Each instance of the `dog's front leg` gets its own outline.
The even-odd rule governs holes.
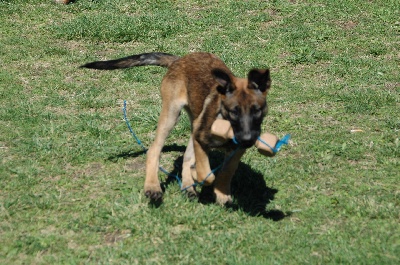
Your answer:
[[[241,158],[245,151],[245,149],[238,149],[232,156],[230,152],[226,152],[224,162],[222,167],[218,174],[214,184],[214,193],[216,198],[216,202],[221,205],[232,203],[231,190],[231,181],[234,174],[239,164]]]
[[[203,183],[205,186],[209,186],[214,182],[215,178],[215,176],[211,171],[208,155],[206,150],[204,150],[200,143],[195,139],[193,139],[193,144],[196,163],[195,166],[197,174],[197,180],[199,183]]]
[[[146,166],[146,175],[144,187],[145,195],[151,199],[156,201],[162,199],[163,191],[162,191],[158,177],[159,163],[161,151],[164,145],[166,139],[172,129],[176,123],[183,105],[184,104],[177,100],[164,100],[160,116],[157,127],[155,140],[149,149],[147,153]]]
[[[159,178],[158,180],[159,159],[162,147],[162,145],[153,144],[147,152],[146,167],[146,175],[144,187],[145,195],[151,199],[156,201],[161,199],[163,192],[161,188]]]

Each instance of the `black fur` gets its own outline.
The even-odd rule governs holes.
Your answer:
[[[86,68],[102,70],[111,70],[127,68],[137,66],[152,65],[159,66],[168,67],[170,62],[179,59],[179,57],[171,54],[165,53],[156,52],[152,53],[145,53],[126,57],[117,59],[116,60],[100,61],[90,62],[79,67],[82,68]]]

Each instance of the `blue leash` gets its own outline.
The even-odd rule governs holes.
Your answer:
[[[211,175],[211,174],[215,174],[215,172],[216,172],[221,168],[223,164],[220,164],[219,166],[211,170],[211,171],[206,177],[203,181],[199,182],[197,182],[191,185],[184,188],[181,187],[181,191],[185,191],[191,187],[202,186],[203,186],[205,182]],[[228,160],[230,160],[240,147],[238,147],[233,151],[231,152],[227,159]]]
[[[203,181],[195,183],[186,187],[182,188],[182,183],[178,175],[173,174],[169,172],[161,166],[159,166],[159,170],[165,174],[169,177],[174,177],[177,181],[181,190],[181,191],[185,191],[189,188],[199,186],[203,186],[205,182],[209,177],[220,169],[224,164],[220,164],[219,166],[211,170],[211,171],[206,177]],[[123,105],[123,117],[128,128],[130,132],[136,141],[139,146],[140,146],[145,153],[148,149],[144,146],[140,140],[136,135],[131,126],[127,117],[126,110],[126,100],[124,100]],[[259,137],[258,140],[269,147],[274,153],[274,154],[278,152],[281,148],[283,144],[288,144],[290,138],[290,134],[286,134],[282,139],[279,139],[275,147],[272,147],[264,141]],[[240,147],[239,145],[235,150],[231,152],[227,159],[231,159]],[[235,144],[238,144],[235,137],[232,139]]]
[[[144,146],[133,130],[127,117],[126,110],[126,100],[124,100],[123,105],[123,116],[126,124],[130,132],[136,141],[139,146],[141,147],[144,152],[147,152],[148,149]],[[166,174],[167,176],[171,177],[175,177],[181,187],[182,184],[181,183],[180,177],[179,179],[178,175],[175,175],[169,172],[161,166],[159,166],[159,170]]]
[[[131,126],[128,119],[127,120],[126,109],[126,100],[124,100],[123,104],[123,116],[125,121],[127,125],[129,130],[139,146],[143,149],[143,151],[147,152],[147,149],[142,143],[136,135],[131,127]]]

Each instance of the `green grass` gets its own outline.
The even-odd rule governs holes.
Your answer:
[[[399,202],[399,174],[400,86],[399,69],[400,5],[397,1],[178,1],[78,0],[66,6],[47,1],[0,0],[0,159],[0,264],[355,264],[398,264],[400,255]],[[145,156],[130,134],[122,118],[122,102],[127,99],[129,120],[146,147],[152,142],[160,108],[159,84],[166,69],[149,67],[107,72],[78,69],[79,65],[98,59],[109,59],[152,50],[182,55],[195,51],[204,51],[216,53],[239,76],[245,76],[252,67],[270,67],[273,81],[264,129],[281,136],[291,132],[293,140],[274,158],[261,157],[256,150],[250,149],[243,158],[232,184],[234,204],[231,208],[190,201],[182,195],[176,183],[169,183],[160,207],[150,206],[143,193]],[[168,141],[160,163],[169,170],[178,171],[191,125],[184,114]],[[222,155],[213,152],[213,164],[218,165]],[[351,133],[354,128],[363,131]]]

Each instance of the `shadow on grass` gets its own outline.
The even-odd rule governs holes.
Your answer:
[[[146,148],[146,150],[134,151],[135,152],[129,151],[127,151],[117,154],[110,155],[107,159],[108,161],[115,162],[119,159],[125,159],[134,157],[138,157],[142,155],[146,154],[147,150]],[[173,145],[164,146],[164,149],[163,147],[162,152],[166,153],[169,152],[182,152],[182,153],[186,150],[186,146],[182,146],[175,144],[171,144]]]
[[[278,190],[267,186],[263,176],[260,172],[253,170],[248,164],[240,163],[231,185],[232,192],[238,207],[252,216],[259,216],[276,221],[278,221],[290,215],[278,210],[266,210],[266,206],[272,201],[273,201]]]
[[[270,219],[274,221],[279,221],[290,215],[279,210],[266,210],[266,206],[274,199],[278,190],[267,186],[263,176],[261,173],[255,170],[250,166],[244,163],[240,162],[237,170],[232,180],[231,186],[231,190],[234,200],[233,204],[226,206],[228,209],[235,210],[241,210],[252,216],[261,216],[267,219]],[[208,187],[203,187],[199,199],[200,203],[207,204],[215,202],[212,186]],[[210,160],[223,162],[223,153],[212,152],[210,156]]]
[[[262,174],[241,161],[231,183],[231,189],[234,200],[234,204],[225,207],[231,210],[241,210],[252,216],[260,216],[274,221],[278,221],[290,215],[279,210],[266,210],[266,206],[273,200],[278,190],[267,186]],[[161,184],[163,192],[167,189],[169,185],[177,181],[176,176],[180,176],[182,169],[183,156],[181,155],[173,163],[174,167],[173,169]],[[215,202],[212,185],[208,187],[204,186],[201,190],[199,198],[199,202],[203,204],[210,204]],[[140,151],[138,152],[125,152],[115,155],[110,156],[107,160],[116,162],[119,158],[126,159],[130,157],[135,157],[140,156],[146,153],[145,151]],[[211,168],[216,168],[223,160],[224,156],[221,152],[213,151],[210,154]],[[187,147],[174,144],[163,147],[163,152],[184,152]],[[150,201],[149,206],[157,208],[162,205],[162,200]]]

